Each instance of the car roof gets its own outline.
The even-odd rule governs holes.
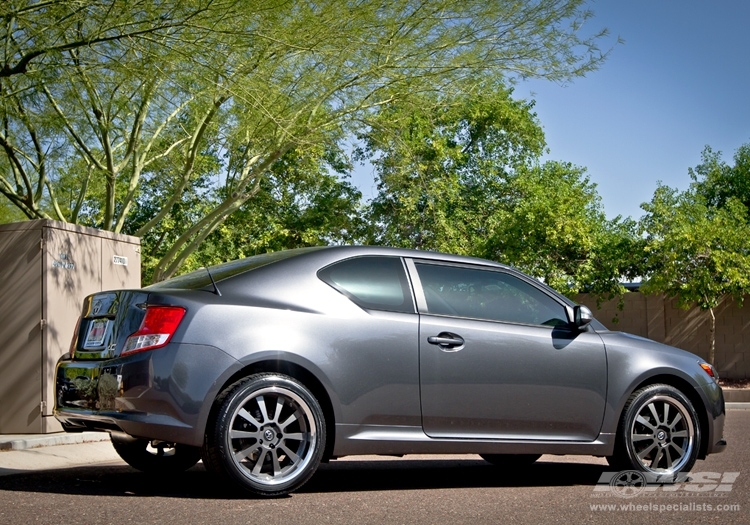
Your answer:
[[[256,274],[262,267],[261,274],[291,265],[297,269],[317,270],[341,260],[357,257],[372,256],[406,257],[410,258],[459,264],[469,264],[508,269],[512,268],[492,261],[471,257],[454,255],[431,251],[377,246],[355,245],[343,246],[319,246],[277,251],[235,260],[190,272],[147,287],[151,290],[182,289],[196,289],[212,286],[212,281],[220,282],[226,279],[232,279],[248,273]]]
[[[340,245],[336,246],[315,247],[299,249],[299,254],[304,255],[306,251],[311,254],[314,252],[326,258],[330,257],[332,261],[353,257],[362,256],[392,256],[470,264],[476,264],[504,268],[510,267],[496,262],[474,257],[449,254],[435,251],[380,246],[358,245]]]

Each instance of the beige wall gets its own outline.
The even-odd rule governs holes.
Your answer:
[[[632,333],[687,350],[707,359],[710,345],[710,321],[709,312],[695,308],[688,310],[678,308],[676,300],[654,295],[646,295],[636,292],[623,295],[624,307],[622,311],[617,308],[618,299],[602,303],[600,309],[596,308],[596,298],[587,294],[578,295],[578,301],[590,307],[597,319],[610,329]],[[734,379],[750,378],[750,353],[747,349],[750,344],[750,300],[745,300],[742,307],[731,299],[726,299],[714,310],[716,317],[716,359],[714,364],[722,377]]]
[[[140,242],[138,238],[54,221],[39,220],[0,225],[0,370],[4,371],[0,385],[0,434],[60,432],[61,427],[53,415],[55,400],[55,371],[57,359],[68,350],[84,296],[101,290],[123,288],[140,288]]]

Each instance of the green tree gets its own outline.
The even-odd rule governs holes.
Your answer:
[[[14,222],[18,222],[24,220],[25,217],[23,215],[17,208],[7,201],[0,200],[0,224],[4,224]]]
[[[483,85],[474,92],[456,98],[440,97],[438,101],[426,99],[411,106],[385,107],[369,134],[363,137],[363,146],[358,153],[360,158],[370,158],[378,177],[378,193],[371,206],[370,219],[373,225],[371,243],[477,255],[477,246],[487,234],[487,219],[503,206],[508,180],[517,168],[531,163],[544,149],[544,136],[529,103],[512,99],[512,91],[500,85]]]
[[[584,169],[562,162],[550,161],[542,164],[523,169],[509,180],[505,191],[509,197],[505,201],[505,206],[488,219],[489,236],[484,244],[484,256],[512,265],[542,280],[567,296],[587,291],[609,299],[624,291],[620,283],[623,277],[631,277],[638,273],[639,265],[635,224],[630,220],[607,220],[595,184],[591,183]]]
[[[361,194],[345,179],[350,168],[341,150],[326,145],[289,151],[271,168],[271,173],[260,181],[261,188],[256,197],[244,205],[211,234],[206,240],[186,261],[183,268],[186,271],[260,253],[308,246],[349,243],[361,241],[365,226],[360,208]],[[181,202],[174,204],[168,218],[142,238],[143,253],[142,268],[144,281],[149,281],[157,263],[176,237],[180,236],[202,211],[222,196],[211,193],[208,179],[183,193]],[[154,213],[149,207],[160,205],[152,198],[144,199],[143,208],[137,206],[133,215],[135,220],[145,220]],[[153,195],[160,194],[162,203],[169,197],[160,189],[162,177],[157,177],[149,182]]]
[[[135,42],[168,37],[172,39],[179,38],[182,32],[188,29],[199,33],[208,29],[199,25],[209,10],[214,10],[219,4],[225,9],[235,3],[218,0],[173,0],[169,2],[160,2],[152,0],[109,0],[93,2],[77,0],[5,0],[0,7],[0,41],[4,42],[0,50],[0,78],[26,74],[36,74],[47,71],[53,72],[72,64],[65,53],[85,47],[104,52],[111,48],[103,44],[119,44],[123,47],[130,47]]]
[[[697,193],[704,198],[708,206],[716,208],[724,207],[731,198],[737,198],[745,207],[750,209],[750,144],[744,144],[734,153],[734,165],[730,165],[723,161],[721,152],[716,152],[707,146],[702,153],[702,162],[694,168],[689,168],[689,173],[693,181],[692,185]]]
[[[714,310],[724,298],[731,297],[742,303],[744,295],[750,292],[750,226],[747,221],[748,208],[734,196],[726,198],[721,207],[710,206],[704,196],[692,188],[684,192],[660,185],[650,203],[645,203],[641,206],[647,213],[641,220],[641,229],[645,237],[645,250],[646,258],[644,291],[661,293],[677,299],[680,305],[686,308],[696,305],[702,310],[707,311],[710,318],[710,345],[708,359],[712,364],[715,360],[715,332],[716,320]]]
[[[629,221],[607,221],[595,187],[585,175],[585,170],[560,162],[538,163],[544,147],[544,137],[530,103],[512,99],[512,91],[499,85],[485,85],[470,96],[446,101],[435,111],[431,102],[415,108],[388,108],[381,113],[381,124],[366,136],[360,154],[371,159],[376,169],[379,191],[371,206],[371,242],[485,257],[516,266],[569,295],[585,290],[606,296],[621,292],[620,278],[633,272],[634,225]]]
[[[33,3],[11,3],[5,17],[6,70],[27,72],[0,76],[0,192],[30,218],[52,218],[145,236],[165,222],[186,193],[207,174],[219,199],[212,200],[171,243],[154,267],[154,281],[173,275],[223,222],[246,203],[257,197],[274,165],[292,150],[341,139],[348,132],[367,129],[380,108],[420,101],[474,92],[480,79],[540,77],[562,82],[594,70],[606,56],[597,46],[605,32],[586,35],[581,26],[591,15],[580,0],[461,2],[449,0],[344,3],[328,0],[313,3],[275,0],[260,5],[246,0],[178,4],[184,8],[200,6],[187,15],[177,13],[157,31],[128,38],[118,37],[143,26],[165,3],[138,3],[143,9],[120,8],[112,25],[73,2],[50,2],[50,10]],[[129,221],[150,176],[170,172],[168,196],[147,220]],[[66,19],[57,8],[74,10]],[[93,45],[70,46],[87,38]],[[65,34],[55,40],[56,26]]]

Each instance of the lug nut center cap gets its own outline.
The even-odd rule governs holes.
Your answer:
[[[663,442],[664,441],[666,440],[667,436],[666,432],[663,430],[659,430],[656,436],[658,440]]]
[[[273,441],[275,437],[275,433],[270,429],[266,429],[263,434],[266,441]]]

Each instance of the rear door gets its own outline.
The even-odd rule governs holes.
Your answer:
[[[414,261],[409,265],[418,291],[417,300],[420,311],[420,385],[423,427],[428,436],[446,438],[469,438],[591,441],[598,436],[604,412],[606,389],[606,357],[602,341],[595,332],[580,332],[571,328],[565,305],[543,289],[513,273],[487,268]]]

